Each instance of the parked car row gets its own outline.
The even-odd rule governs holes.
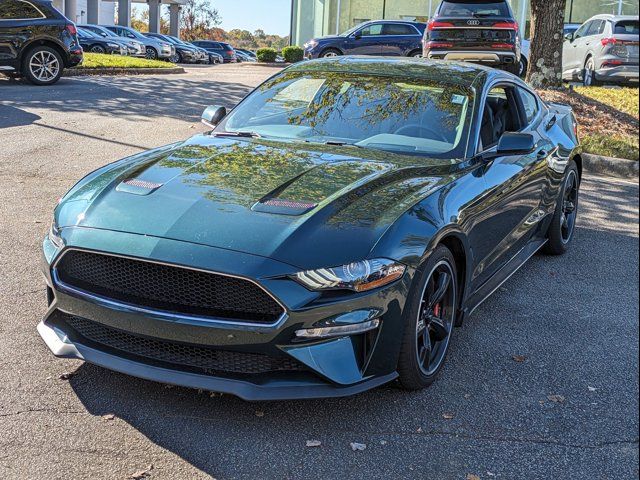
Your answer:
[[[339,35],[312,39],[304,45],[304,59],[332,57],[342,55],[358,55],[423,57],[434,59],[465,61],[493,66],[521,76],[525,76],[529,64],[530,42],[522,39],[522,31],[515,18],[509,0],[480,1],[476,0],[443,0],[429,23],[388,20],[366,21]],[[581,80],[586,86],[606,81],[625,83],[637,83],[639,78],[639,25],[637,16],[597,15],[583,24],[565,24],[565,41],[563,49],[563,79],[568,80]]]

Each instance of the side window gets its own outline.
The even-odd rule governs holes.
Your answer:
[[[44,18],[44,16],[34,5],[27,1],[21,0],[0,0],[0,20],[11,20],[34,19]]]
[[[591,26],[593,22],[588,22],[584,24],[576,31],[574,35],[574,39],[577,39],[586,36],[587,32]]]
[[[412,26],[405,24],[385,24],[383,28],[383,35],[396,36],[417,35],[416,30]]]
[[[505,132],[515,132],[521,130],[518,114],[517,103],[515,100],[515,88],[510,86],[499,86],[492,89],[488,94],[483,108],[480,137],[480,151],[488,149],[496,145]]]
[[[382,35],[383,25],[384,24],[373,24],[367,26],[363,28],[360,32],[363,37],[370,36],[378,36]]]
[[[526,117],[527,125],[531,124],[537,115],[539,110],[538,102],[535,96],[529,92],[521,88],[518,89],[523,104]]]
[[[596,20],[592,21],[588,31],[587,30],[586,36],[594,36],[599,34],[600,33],[600,29],[602,25],[604,22],[601,20]]]

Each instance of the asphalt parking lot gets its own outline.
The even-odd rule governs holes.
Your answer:
[[[426,391],[408,394],[391,385],[352,398],[303,402],[247,403],[230,396],[217,396],[182,388],[170,388],[70,360],[54,360],[34,329],[45,311],[44,287],[39,268],[41,239],[48,230],[55,201],[83,174],[131,153],[179,140],[204,130],[198,121],[202,109],[211,103],[231,106],[275,69],[255,66],[219,66],[189,69],[185,76],[65,78],[52,88],[38,88],[0,78],[0,452],[0,478],[68,478],[123,479],[146,469],[151,479],[234,478],[447,478],[460,479],[567,478],[638,479],[638,183],[586,175],[578,228],[573,249],[561,259],[537,255],[480,308],[463,328],[457,330],[449,361],[439,381]],[[364,451],[351,451],[351,441],[367,445]],[[305,447],[306,440],[320,440],[321,447]],[[74,374],[67,380],[59,379],[62,373]]]

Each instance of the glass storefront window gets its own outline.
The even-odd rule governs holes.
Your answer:
[[[345,32],[354,26],[365,21],[381,19],[399,19],[426,22],[438,8],[441,0],[292,0],[292,42],[300,46],[312,38]],[[638,15],[638,0],[567,0],[565,22],[582,23],[594,15],[603,13],[633,15]],[[525,32],[529,32],[530,0],[510,0],[516,20],[522,25]]]

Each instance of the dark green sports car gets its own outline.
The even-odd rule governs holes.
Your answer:
[[[208,107],[202,118],[213,130],[179,143],[138,154],[106,166],[86,176],[61,199],[43,249],[49,308],[37,330],[55,356],[79,359],[142,378],[232,394],[252,400],[341,396],[353,394],[396,380],[408,390],[428,386],[442,368],[455,327],[541,247],[552,255],[565,253],[574,234],[582,165],[574,115],[568,106],[543,102],[527,85],[509,73],[468,64],[408,59],[340,57],[295,64],[266,81],[229,113],[222,107]]]

